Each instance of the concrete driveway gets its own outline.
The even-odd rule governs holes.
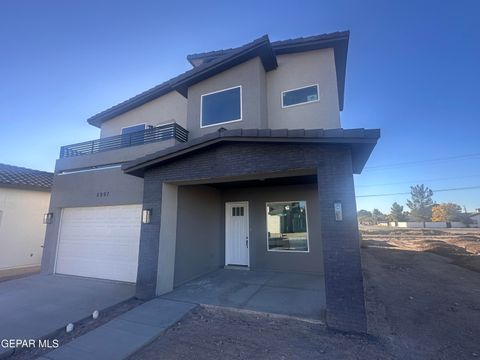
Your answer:
[[[59,275],[38,275],[7,281],[0,283],[0,339],[36,339],[46,335],[64,326],[70,322],[75,322],[90,315],[96,309],[101,310],[130,298],[134,295],[135,288],[133,284],[129,284]]]
[[[232,270],[221,269],[189,282],[162,296],[162,298],[193,303],[237,308],[263,312],[273,313],[318,320],[323,319],[325,304],[324,276],[319,275],[283,272]]]

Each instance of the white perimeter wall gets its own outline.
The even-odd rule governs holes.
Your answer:
[[[34,266],[40,265],[43,250],[42,246],[44,241],[46,227],[43,223],[43,215],[48,212],[50,197],[50,193],[46,192],[5,188],[0,188],[0,270],[4,269]]]

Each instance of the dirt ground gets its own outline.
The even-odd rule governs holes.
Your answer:
[[[371,359],[392,359],[379,339],[354,335],[346,335],[327,330],[324,325],[305,321],[263,314],[257,314],[249,312],[210,307],[198,307],[182,320],[151,344],[133,356],[129,360],[152,359],[172,360],[177,359],[197,359],[201,360],[222,359]]]
[[[385,229],[364,229],[362,251],[370,336],[362,336],[330,331],[324,325],[295,319],[209,307],[198,307],[156,340],[136,354],[130,359],[471,359],[480,358],[480,281],[479,252],[480,232],[446,232],[435,230],[408,230],[399,234]]]

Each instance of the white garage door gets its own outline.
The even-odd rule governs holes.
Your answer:
[[[63,208],[59,233],[59,241],[56,265],[56,273],[130,282],[136,282],[139,247],[142,205],[125,205],[121,206],[86,207],[80,208]]]

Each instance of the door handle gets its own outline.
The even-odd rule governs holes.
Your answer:
[[[248,244],[248,238],[245,240],[246,245],[247,249],[249,245]]]

